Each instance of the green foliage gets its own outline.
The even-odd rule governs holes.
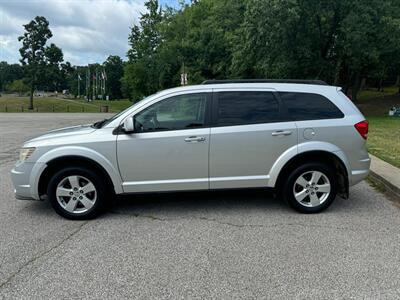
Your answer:
[[[233,65],[236,73],[244,72],[251,75],[266,77],[273,77],[322,79],[330,83],[343,85],[346,90],[350,88],[354,89],[353,100],[359,90],[362,78],[375,75],[390,65],[395,58],[399,58],[400,31],[399,4],[395,2],[371,0],[366,1],[346,0],[323,1],[311,0],[296,1],[288,0],[276,0],[272,1],[258,0],[249,0],[244,21],[241,30],[244,40],[239,45]]]
[[[48,39],[52,37],[52,34],[49,28],[49,23],[45,17],[37,16],[28,24],[24,25],[25,33],[17,39],[22,42],[22,46],[19,51],[21,56],[21,62],[25,67],[25,71],[30,83],[30,102],[29,109],[33,109],[33,92],[39,76],[43,71],[43,67],[45,63],[45,46]]]
[[[140,26],[133,26],[129,40],[131,48],[128,52],[129,61],[124,69],[123,88],[126,95],[132,99],[138,100],[147,95],[168,87],[179,85],[181,72],[189,73],[189,83],[198,83],[208,78],[227,78],[230,74],[230,62],[233,52],[234,36],[240,25],[245,6],[241,0],[224,0],[219,1],[205,0],[199,2],[195,1],[190,5],[182,5],[178,11],[170,8],[160,11],[157,1],[150,1],[146,4],[150,11],[140,18]]]
[[[104,63],[103,65],[106,73],[107,83],[107,92],[111,99],[117,99],[122,98],[121,85],[121,80],[124,71],[122,59],[118,56],[114,56],[110,55]]]
[[[6,91],[12,93],[16,93],[21,96],[29,91],[29,86],[24,83],[23,80],[14,80],[13,82],[8,84],[6,87]]]
[[[52,43],[51,45],[45,48],[44,73],[43,80],[40,82],[46,84],[48,89],[55,91],[59,91],[61,84],[65,79],[63,69],[62,71],[63,54],[62,50]]]
[[[96,71],[105,69],[107,76],[106,93],[113,99],[125,97],[135,101],[163,89],[180,85],[180,73],[187,73],[189,84],[197,84],[206,79],[249,78],[279,78],[322,79],[331,84],[342,86],[347,94],[352,93],[352,98],[356,101],[360,88],[366,84],[377,86],[378,92],[382,91],[383,81],[397,82],[400,91],[400,2],[388,0],[209,0],[191,1],[190,6],[181,0],[179,8],[161,8],[157,0],[148,0],[145,4],[147,9],[138,22],[132,26],[128,41],[130,46],[127,53],[128,61],[124,63],[119,56],[109,56],[103,64],[95,64],[85,67],[78,66],[72,67],[68,62],[64,63],[62,51],[53,44],[46,47],[46,42],[52,35],[45,17],[37,17],[25,26],[25,34],[19,38],[23,45],[20,50],[22,67],[0,62],[0,89],[10,82],[21,78],[22,68],[33,92],[35,87],[45,90],[57,90],[68,89],[75,95],[88,95],[91,99],[93,92],[93,75]],[[91,70],[88,90],[85,81],[87,70]],[[80,75],[81,79],[78,93],[78,79]]]
[[[129,61],[126,65],[123,86],[126,95],[134,99],[139,99],[146,95],[165,88],[178,85],[180,81],[180,73],[184,71],[189,74],[189,83],[198,83],[205,79],[242,78],[288,78],[321,79],[333,84],[342,85],[346,92],[352,90],[355,100],[364,77],[381,82],[389,73],[397,76],[400,72],[400,2],[385,0],[330,0],[211,0],[193,1],[191,5],[183,5],[178,9],[167,8],[161,11],[156,0],[146,2],[148,12],[141,17],[140,24],[132,27],[129,40],[130,46],[128,53]]]
[[[23,77],[23,69],[21,65],[17,64],[8,64],[7,62],[3,61],[1,62],[0,63],[0,91],[4,90],[7,84],[11,83],[15,80],[22,79]]]

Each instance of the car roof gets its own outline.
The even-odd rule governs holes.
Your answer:
[[[224,90],[247,89],[259,89],[269,89],[284,92],[284,91],[293,92],[301,92],[316,93],[320,94],[329,93],[333,91],[337,91],[339,87],[335,86],[318,84],[291,83],[284,83],[266,82],[260,83],[247,82],[243,83],[216,83],[210,84],[190,85],[172,88],[161,91],[156,94],[159,96],[176,92],[192,91],[201,90],[208,90],[212,89],[217,90]]]

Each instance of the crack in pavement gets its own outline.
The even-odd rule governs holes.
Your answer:
[[[320,225],[309,224],[297,223],[278,223],[266,225],[267,224],[238,224],[230,222],[226,222],[220,221],[216,219],[204,217],[180,218],[176,219],[170,218],[163,218],[152,215],[144,215],[136,213],[131,214],[137,218],[144,218],[149,219],[155,221],[167,222],[168,221],[193,220],[199,220],[211,222],[214,222],[218,224],[238,228],[274,228],[284,226],[296,226],[308,228],[324,228],[338,230],[349,230],[354,232],[371,231],[371,229],[365,228],[344,227],[336,226],[331,226],[322,224]],[[383,232],[390,231],[391,228],[379,228]],[[125,214],[113,211],[112,214],[125,215],[132,215],[130,214]]]
[[[26,262],[18,268],[18,270],[13,273],[4,281],[0,284],[0,290],[6,285],[9,283],[18,275],[28,266],[35,262],[39,259],[43,257],[47,254],[61,246],[67,241],[69,240],[75,235],[81,231],[81,229],[90,221],[85,221],[75,230],[69,234],[63,239],[58,243],[52,247],[33,257]]]

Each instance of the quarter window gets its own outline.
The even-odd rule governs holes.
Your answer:
[[[165,130],[172,130],[191,129],[205,126],[207,94],[202,93],[200,94],[193,94],[181,95],[162,100],[137,114],[134,119],[135,123],[135,129],[140,132],[158,131]]]
[[[343,118],[344,116],[342,112],[328,99],[322,95],[309,93],[280,92],[280,96],[287,109],[289,114],[293,120],[301,121],[302,120],[315,120],[324,119]]]
[[[241,91],[236,92],[222,92],[218,93],[218,97],[217,122],[219,126],[227,126],[252,124],[276,122],[280,121],[279,103],[271,92],[252,91],[251,92]]]

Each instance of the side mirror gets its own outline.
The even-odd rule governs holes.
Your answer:
[[[133,117],[130,117],[125,119],[123,125],[123,129],[125,133],[133,133],[135,128],[134,127],[134,121]]]

